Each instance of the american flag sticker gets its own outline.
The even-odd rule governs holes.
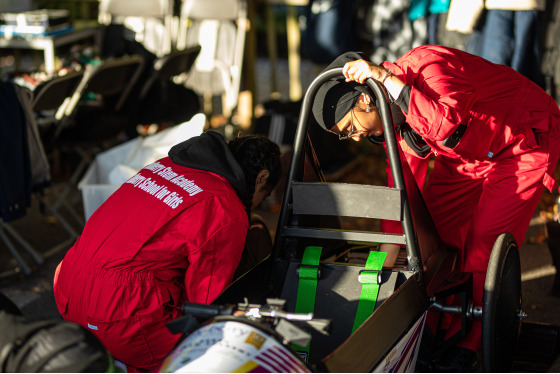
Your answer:
[[[255,361],[265,368],[270,368],[271,372],[310,372],[307,368],[286,350],[277,345],[273,345],[272,347],[266,349],[254,358]]]
[[[399,342],[395,346],[388,355],[374,371],[375,372],[410,372],[414,371],[422,333],[425,323],[426,312],[424,313]]]

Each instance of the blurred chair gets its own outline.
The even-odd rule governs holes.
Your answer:
[[[55,140],[84,141],[90,143],[108,140],[120,133],[128,123],[126,110],[132,111],[137,108],[127,108],[129,98],[134,101],[134,95],[131,96],[132,90],[138,79],[144,65],[144,59],[139,56],[128,56],[123,58],[103,60],[99,65],[87,65],[82,79],[65,108],[64,116],[67,118],[55,133]]]
[[[65,187],[58,197],[55,208],[65,205],[70,208],[67,204],[69,194],[77,192],[77,184],[88,165],[92,162],[97,153],[125,140],[120,138],[129,126],[135,126],[134,113],[137,109],[137,94],[132,92],[144,65],[144,60],[139,56],[130,56],[122,58],[106,60],[97,65],[87,65],[83,77],[74,93],[64,108],[64,119],[56,129],[53,139],[53,148],[61,154],[74,155],[78,157],[72,173]]]
[[[31,101],[31,108],[35,115],[35,119],[39,127],[42,131],[43,144],[46,145],[48,154],[52,154],[52,144],[51,140],[54,134],[60,127],[64,125],[64,121],[68,118],[65,114],[65,110],[69,103],[78,86],[83,79],[84,75],[83,71],[79,71],[70,73],[66,75],[56,77],[41,84],[33,91],[33,95]],[[41,190],[38,195],[43,208],[47,208],[49,211],[70,235],[72,239],[76,239],[79,235],[63,217],[58,211],[62,206],[66,207],[68,212],[78,224],[83,225],[83,219],[72,208],[66,200],[58,197],[54,205],[48,204]]]
[[[206,106],[212,96],[222,96],[222,112],[226,118],[230,118],[238,103],[246,33],[248,25],[246,0],[182,0],[180,13],[179,30],[177,38],[177,49],[181,50],[186,47],[197,45],[201,45],[201,51],[186,82],[186,86],[191,88],[204,98]]]
[[[200,112],[200,102],[197,95],[191,90],[184,87],[184,82],[187,78],[196,59],[200,52],[201,47],[197,45],[183,50],[173,52],[155,61],[152,71],[141,87],[139,95],[139,112],[138,123],[143,124],[162,124],[175,125],[189,120],[195,114]]]
[[[63,113],[65,105],[69,102],[70,97],[72,96],[83,77],[83,71],[76,71],[63,76],[59,76],[40,84],[33,92],[31,105],[33,110],[38,116],[37,121],[38,125],[52,125],[63,119]]]
[[[136,0],[132,2],[129,0],[100,0],[98,22],[104,25],[122,24],[133,32],[135,40],[142,44],[149,50],[157,56],[161,57],[171,52],[172,48],[173,3],[173,0]]]

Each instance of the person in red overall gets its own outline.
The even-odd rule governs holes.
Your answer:
[[[473,302],[481,306],[486,270],[493,244],[501,233],[510,232],[521,245],[545,186],[552,192],[557,186],[553,176],[560,153],[560,113],[557,103],[537,85],[507,66],[494,64],[477,56],[458,50],[441,46],[425,45],[411,50],[395,61],[378,65],[364,59],[360,53],[350,52],[340,56],[327,68],[342,67],[344,77],[332,79],[321,86],[316,95],[313,106],[313,114],[319,125],[343,138],[358,140],[368,137],[379,140],[383,131],[380,116],[375,106],[374,94],[363,83],[370,77],[384,85],[399,116],[392,115],[400,125],[397,140],[415,177],[442,241],[450,248],[457,249],[461,255],[460,270],[473,273]],[[448,372],[473,370],[481,344],[480,319],[474,319],[472,331],[433,369]],[[380,249],[388,252],[386,265],[391,266],[399,247],[384,243]],[[382,232],[399,232],[394,221],[382,222]],[[449,328],[449,335],[459,329],[458,318]],[[427,179],[428,161],[434,157],[434,167]]]
[[[58,266],[54,279],[54,295],[59,312],[65,320],[78,323],[94,333],[115,358],[127,365],[129,371],[155,371],[180,337],[171,333],[164,325],[180,316],[182,302],[210,303],[230,284],[242,254],[249,222],[248,215],[273,189],[281,174],[280,151],[277,145],[263,136],[250,136],[237,138],[227,143],[218,132],[210,131],[173,146],[166,157],[146,166],[122,185],[89,219],[81,235]]]

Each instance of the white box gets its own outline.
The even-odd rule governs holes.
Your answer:
[[[199,113],[189,121],[144,138],[137,138],[119,145],[97,155],[78,185],[82,193],[85,218],[86,222],[99,206],[126,181],[146,165],[167,156],[169,149],[176,144],[202,133],[205,122],[205,116]]]

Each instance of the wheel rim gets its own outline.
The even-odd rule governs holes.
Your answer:
[[[507,372],[511,370],[514,358],[515,349],[519,333],[520,323],[519,314],[521,310],[521,272],[518,248],[514,237],[508,233],[503,233],[494,244],[489,262],[484,289],[482,323],[482,349],[483,371],[488,372]]]

